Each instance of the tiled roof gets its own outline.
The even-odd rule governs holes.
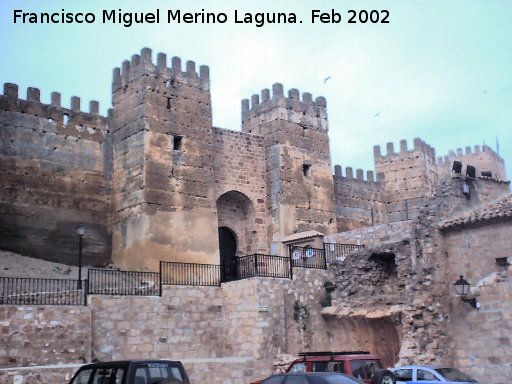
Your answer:
[[[443,223],[439,225],[440,229],[446,229],[458,226],[493,220],[501,218],[512,218],[512,195],[507,195],[506,197],[477,209],[469,213]]]
[[[308,231],[297,233],[287,236],[282,239],[282,242],[287,242],[299,240],[318,236],[324,236],[324,234],[318,231],[314,230],[309,230],[311,231]]]

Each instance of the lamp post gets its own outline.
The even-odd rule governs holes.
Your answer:
[[[82,223],[80,223],[76,228],[76,232],[79,238],[79,245],[78,272],[78,280],[77,289],[82,289],[81,268],[82,270],[82,238],[86,231],[86,226]]]
[[[460,275],[460,278],[454,283],[454,287],[457,294],[458,295],[460,296],[462,301],[468,303],[475,308],[479,308],[479,303],[477,303],[476,298],[466,298],[467,295],[470,291],[470,284],[464,279],[462,275]]]

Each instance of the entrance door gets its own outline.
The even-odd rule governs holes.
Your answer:
[[[236,264],[236,251],[237,247],[236,238],[234,234],[231,230],[226,227],[219,227],[219,245],[220,251],[221,273],[221,281],[224,282],[236,280],[237,276],[236,271],[237,271]]]

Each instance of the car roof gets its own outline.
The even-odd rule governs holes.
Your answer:
[[[430,369],[451,368],[449,367],[442,366],[424,365],[411,365],[407,366],[399,366],[401,367],[390,368],[390,370],[407,369],[419,368],[421,369],[425,368]]]
[[[87,364],[82,366],[81,368],[101,367],[106,366],[125,366],[131,364],[136,364],[159,363],[181,363],[178,361],[165,360],[145,359],[134,359],[132,360],[127,360],[109,361],[99,362]]]

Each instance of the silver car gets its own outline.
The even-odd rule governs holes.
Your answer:
[[[448,383],[459,384],[463,383],[472,384],[477,383],[477,381],[457,369],[448,367],[438,366],[404,366],[400,367],[392,368],[388,369],[392,371],[396,378],[396,384],[407,384]]]

